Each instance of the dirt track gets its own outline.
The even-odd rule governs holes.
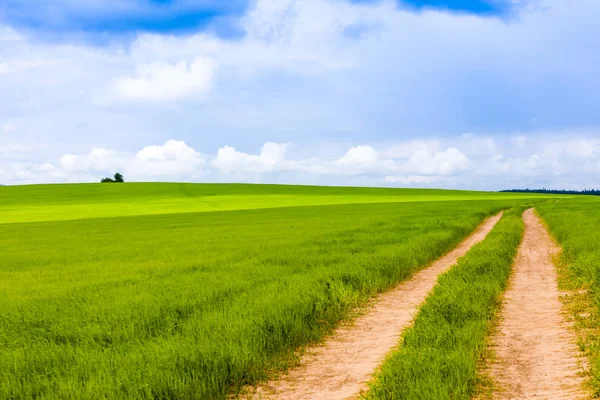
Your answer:
[[[474,245],[483,240],[500,218],[500,214],[486,220],[475,232],[452,251],[392,290],[380,296],[374,306],[350,325],[341,327],[321,345],[307,349],[298,367],[293,369],[279,380],[271,382],[259,388],[246,399],[297,399],[330,400],[354,398],[367,389],[367,385],[377,367],[381,364],[388,352],[396,346],[403,330],[411,325],[414,316],[419,307],[436,284],[438,276],[447,270]]]
[[[575,342],[575,337],[563,319],[555,268],[552,258],[559,250],[538,218],[531,208],[524,213],[525,231],[523,241],[518,252],[509,286],[505,294],[500,314],[499,326],[491,341],[495,358],[487,371],[494,384],[493,399],[533,399],[572,400],[589,398],[582,389],[583,380],[578,365],[578,352]]]

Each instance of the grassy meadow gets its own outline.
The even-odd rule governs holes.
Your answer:
[[[545,196],[454,191],[251,185],[128,184],[50,185],[0,187],[0,398],[88,399],[225,398],[245,385],[255,383],[296,362],[295,350],[320,339],[375,294],[388,289],[454,247],[486,217],[506,208],[548,200]]]
[[[54,221],[93,218],[173,214],[189,212],[205,212],[321,205],[391,203],[403,202],[493,200],[506,200],[543,197],[535,194],[494,193],[484,192],[443,190],[337,187],[328,187],[277,185],[159,183],[128,183],[126,184],[72,184],[50,185],[12,186],[0,188],[0,223]]]
[[[559,242],[563,249],[559,262],[559,283],[563,289],[569,290],[572,294],[566,298],[566,302],[580,339],[579,344],[589,360],[590,385],[595,398],[600,397],[600,197],[586,197],[565,199],[538,205],[537,209],[539,213],[546,222],[555,239]]]

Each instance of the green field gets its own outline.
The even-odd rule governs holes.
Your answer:
[[[190,212],[224,211],[302,206],[375,203],[462,201],[537,198],[542,197],[534,194],[493,193],[485,192],[441,190],[372,188],[326,187],[279,185],[217,184],[129,183],[125,185],[78,184],[17,186],[0,188],[0,223],[68,220],[90,218],[175,214]]]
[[[559,277],[559,282],[563,289],[569,290],[576,295],[569,296],[567,304],[580,339],[579,344],[589,360],[590,374],[590,386],[595,398],[600,397],[600,197],[585,197],[580,199],[562,199],[558,201],[540,205],[537,210],[547,223],[551,232],[564,249],[560,259],[562,273]]]
[[[545,196],[432,190],[251,185],[128,184],[51,185],[0,187],[0,398],[148,398],[225,398],[245,385],[258,382],[296,362],[295,350],[320,339],[373,295],[390,288],[452,248],[488,216],[504,209],[549,201]],[[503,275],[489,278],[502,282]],[[484,314],[488,302],[479,306]],[[493,283],[490,294],[501,283]]]

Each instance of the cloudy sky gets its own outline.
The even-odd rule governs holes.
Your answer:
[[[0,183],[91,182],[118,170],[130,181],[246,182],[463,188],[492,190],[514,187],[587,188],[600,186],[600,2],[595,0],[55,0],[2,0],[0,7]]]

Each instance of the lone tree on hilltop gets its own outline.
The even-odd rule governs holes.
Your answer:
[[[106,177],[101,179],[101,183],[122,183],[124,182],[124,178],[122,174],[118,172],[114,174],[114,179],[109,177]]]

